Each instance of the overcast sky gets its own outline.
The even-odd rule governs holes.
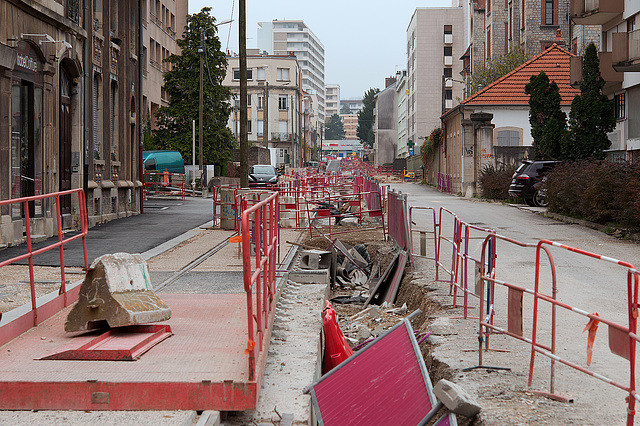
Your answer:
[[[393,0],[387,3],[368,0],[326,0],[322,1],[288,0],[246,0],[247,18],[247,48],[257,48],[257,22],[270,22],[274,19],[303,20],[325,47],[325,84],[340,84],[342,99],[360,99],[370,87],[383,88],[385,78],[406,67],[406,30],[416,7],[451,7],[451,0],[423,0],[419,2],[406,0]],[[197,13],[204,7],[212,7],[212,14],[218,22],[233,18],[234,23],[220,27],[219,36],[223,47],[238,53],[238,0],[189,0],[189,13]]]

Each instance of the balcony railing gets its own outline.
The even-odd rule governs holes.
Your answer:
[[[640,29],[626,33],[622,32],[612,34],[612,56],[613,68],[619,72],[636,72],[640,71]]]
[[[288,133],[284,132],[274,132],[270,135],[272,135],[272,140],[277,141],[289,141],[292,139],[292,135]]]
[[[572,20],[573,18],[574,23],[582,25],[601,25],[606,23],[622,13],[624,9],[624,0],[571,0]]]

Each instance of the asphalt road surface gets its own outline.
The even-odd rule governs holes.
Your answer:
[[[212,220],[212,200],[199,198],[185,198],[185,200],[163,198],[145,200],[143,214],[115,220],[95,226],[89,229],[87,237],[87,252],[89,265],[96,258],[107,253],[123,252],[132,253],[142,253],[207,222]],[[81,238],[64,245],[64,257],[66,266],[84,267]],[[45,266],[60,266],[59,252],[56,248],[34,257],[34,265]],[[26,253],[26,243],[18,246],[10,247],[0,251],[0,261],[8,259]],[[57,235],[43,242],[34,244],[34,250],[56,242]],[[20,264],[26,264],[25,260]]]

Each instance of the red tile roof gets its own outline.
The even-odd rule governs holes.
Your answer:
[[[531,76],[538,75],[541,71],[545,72],[551,81],[555,81],[558,86],[562,100],[560,105],[569,106],[576,95],[580,94],[579,90],[570,86],[570,57],[574,55],[555,44],[517,68],[461,102],[465,105],[528,105],[529,95],[524,94],[524,87],[530,80]]]

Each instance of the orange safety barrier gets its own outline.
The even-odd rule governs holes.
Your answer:
[[[321,235],[325,235],[329,236],[347,233],[359,232],[364,230],[383,229],[383,237],[386,241],[387,232],[383,212],[381,208],[373,209],[365,207],[364,202],[364,198],[368,195],[378,198],[378,205],[382,205],[379,193],[361,193],[349,196],[339,195],[329,196],[322,200],[306,200],[307,208],[307,219],[311,238]],[[381,225],[365,228],[356,228],[336,230],[336,224],[340,219],[346,216],[358,218],[358,224],[362,225],[362,220],[365,215],[371,218],[380,217]],[[314,221],[319,219],[327,221],[326,227],[328,232],[319,232],[315,225]],[[346,209],[342,212],[340,208]]]
[[[256,380],[256,357],[263,363],[266,359],[265,340],[268,346],[268,334],[271,327],[275,311],[276,277],[277,260],[276,256],[279,245],[278,218],[279,195],[276,191],[267,198],[250,207],[245,208],[246,200],[241,201],[242,212],[241,225],[244,288],[246,293],[248,326],[247,331],[247,350],[249,369],[249,381]],[[255,253],[252,264],[252,240]]]
[[[179,195],[184,201],[185,195],[186,178],[185,174],[177,173],[170,173],[165,170],[164,172],[144,172],[144,194],[145,200],[148,195]]]
[[[84,257],[84,267],[88,269],[88,261],[86,245],[86,236],[88,232],[88,225],[85,194],[82,188],[60,192],[0,201],[0,207],[7,205],[21,205],[24,216],[24,223],[26,234],[26,253],[0,262],[0,268],[28,258],[28,263],[31,298],[31,310],[17,318],[5,324],[0,327],[0,345],[5,343],[23,333],[31,327],[39,324],[76,300],[78,296],[79,285],[71,290],[66,289],[65,267],[63,246],[75,240],[81,239]],[[33,258],[42,253],[57,248],[59,252],[61,284],[57,297],[39,306],[36,297]],[[54,199],[56,208],[57,241],[36,250],[32,248],[31,221],[29,210],[29,204],[36,201]],[[66,237],[62,229],[62,224],[60,204],[60,197],[68,196],[77,195],[78,199],[78,223],[80,228],[79,232],[72,236]]]

